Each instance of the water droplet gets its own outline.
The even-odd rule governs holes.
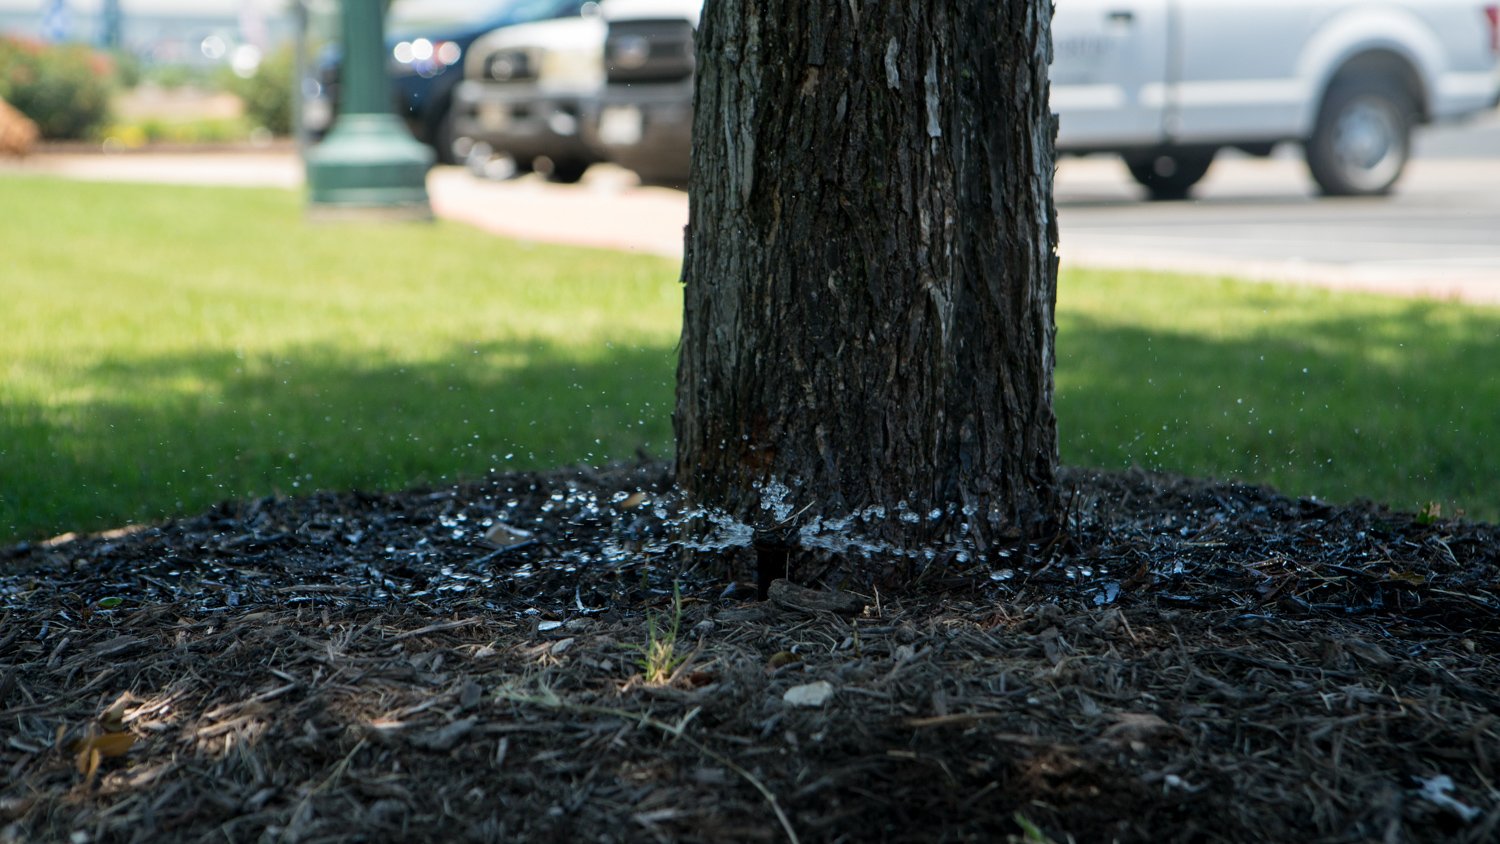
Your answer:
[[[773,518],[778,523],[787,521],[792,516],[793,506],[789,499],[792,490],[778,480],[773,478],[767,482],[762,490],[760,505],[761,509],[770,511]]]
[[[1120,589],[1120,584],[1116,582],[1112,582],[1105,585],[1104,589],[1094,595],[1093,602],[1096,606],[1102,606],[1114,602],[1118,596]]]

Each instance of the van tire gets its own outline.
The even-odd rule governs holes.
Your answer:
[[[544,173],[547,181],[560,184],[574,184],[580,181],[591,165],[591,161],[579,159],[563,159],[555,161],[548,159],[546,168],[538,167],[539,171]]]
[[[1181,200],[1187,198],[1191,188],[1205,176],[1211,165],[1217,151],[1213,148],[1203,149],[1177,149],[1125,154],[1124,161],[1132,177],[1148,190],[1150,199],[1158,201]]]
[[[1411,137],[1415,108],[1409,95],[1391,80],[1376,76],[1337,80],[1325,96],[1313,134],[1305,146],[1305,157],[1312,176],[1323,194],[1331,196],[1375,196],[1388,194],[1402,174],[1411,154]]]

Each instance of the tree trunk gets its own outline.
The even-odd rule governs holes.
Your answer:
[[[678,380],[676,481],[691,501],[752,527],[758,548],[820,548],[918,560],[977,551],[1042,530],[1054,520],[1057,452],[1052,383],[1057,234],[1052,197],[1055,124],[1048,105],[1050,0],[714,0],[706,4],[699,40],[691,211],[684,268],[685,312]]]

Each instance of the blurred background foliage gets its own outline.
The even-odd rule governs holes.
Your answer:
[[[285,46],[264,56],[254,75],[244,78],[228,74],[229,88],[244,102],[245,116],[253,125],[269,131],[275,136],[286,136],[292,132],[292,95],[296,66],[294,49],[290,46]]]
[[[106,53],[78,44],[50,44],[9,36],[0,38],[0,96],[38,124],[43,139],[57,141],[100,141],[129,148],[151,143],[221,143],[241,141],[256,135],[286,136],[292,132],[292,100],[295,54],[289,45],[267,54],[252,75],[240,77],[227,67],[207,68],[173,65],[143,67],[139,59],[124,53]],[[240,100],[239,115],[218,114],[180,118],[166,116],[122,114],[116,102],[136,91],[166,92],[192,90],[201,95],[228,94]]]
[[[117,84],[116,66],[109,56],[78,44],[48,45],[24,39],[0,37],[0,96],[37,123],[44,139],[79,140],[95,136],[107,122],[110,112],[110,98]]]

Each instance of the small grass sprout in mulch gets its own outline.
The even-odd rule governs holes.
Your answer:
[[[643,674],[645,682],[655,685],[668,684],[688,659],[688,655],[679,652],[678,641],[682,612],[680,584],[673,582],[670,624],[664,624],[656,613],[647,613],[647,639],[645,644],[636,646],[640,654],[636,661]]]
[[[1500,833],[1500,534],[1488,525],[1283,497],[1263,488],[1146,474],[1065,473],[1071,508],[1063,534],[926,576],[916,588],[896,592],[857,581],[776,583],[761,601],[746,572],[637,541],[642,514],[610,503],[663,493],[665,470],[648,465],[609,470],[497,476],[484,482],[382,495],[328,494],[224,503],[194,518],[0,552],[0,841],[560,841],[1493,842]]]

